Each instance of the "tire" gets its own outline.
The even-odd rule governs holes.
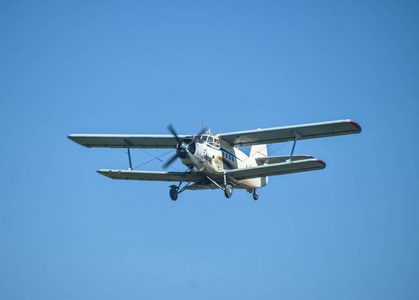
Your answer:
[[[233,190],[231,185],[227,184],[224,191],[225,192],[225,196],[226,198],[230,198],[232,195]]]
[[[258,200],[258,195],[255,191],[253,194],[253,198],[255,201]]]
[[[178,192],[176,187],[172,187],[170,190],[170,198],[174,201],[176,201],[178,197]]]

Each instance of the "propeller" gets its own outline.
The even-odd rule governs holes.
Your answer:
[[[181,143],[181,141],[176,132],[172,124],[169,124],[167,128],[168,128],[168,129],[172,134],[174,136],[178,143]]]
[[[194,136],[189,143],[185,144],[182,143],[186,140],[181,140],[177,134],[177,133],[172,124],[169,124],[167,128],[172,134],[178,143],[178,146],[175,155],[172,156],[161,168],[165,169],[173,163],[176,159],[180,157],[181,154],[186,154],[187,157],[192,161],[192,165],[197,169],[198,169],[199,159],[189,153],[190,145],[191,145],[200,139],[201,135],[205,132],[206,128],[202,129],[199,134]],[[183,151],[178,151],[183,148]]]
[[[163,164],[162,168],[165,169],[169,166],[178,158],[178,154],[176,153],[175,155],[170,158],[167,162]]]
[[[172,134],[175,138],[179,146],[181,143],[181,141],[176,132],[172,124],[169,124],[167,128]],[[162,168],[165,169],[173,163],[179,156],[178,157],[178,152],[176,151],[175,155],[170,158],[165,164],[163,164]]]

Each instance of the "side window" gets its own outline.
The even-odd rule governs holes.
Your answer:
[[[208,139],[208,143],[212,144],[213,142],[213,137],[209,136]]]

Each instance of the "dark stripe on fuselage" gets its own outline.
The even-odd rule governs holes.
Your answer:
[[[208,147],[215,150],[227,153],[228,154],[235,158],[235,159],[240,161],[243,162],[242,160],[230,152],[225,149],[221,147],[219,149],[209,145],[208,143],[207,146]]]

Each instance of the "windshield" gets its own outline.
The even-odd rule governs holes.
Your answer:
[[[207,141],[208,136],[206,135],[201,135],[201,140],[205,142]]]

